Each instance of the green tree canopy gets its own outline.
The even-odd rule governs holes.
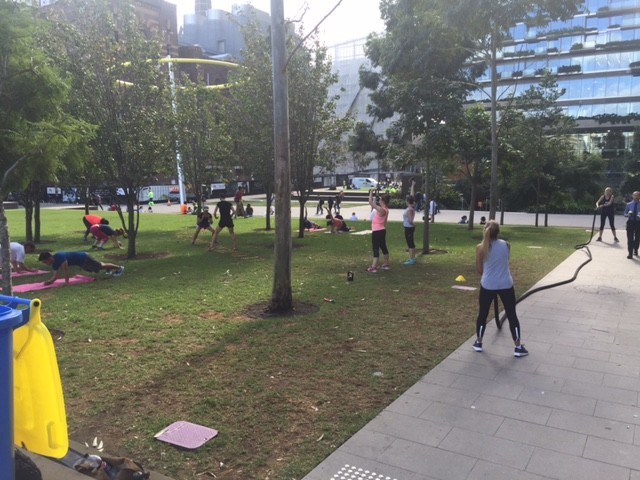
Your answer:
[[[162,44],[159,38],[144,33],[132,4],[125,1],[113,5],[107,0],[76,0],[68,3],[62,0],[50,14],[57,21],[60,44],[66,48],[66,67],[73,74],[75,109],[82,118],[98,127],[96,137],[92,144],[96,160],[92,166],[114,193],[118,187],[124,190],[128,214],[126,223],[121,211],[121,218],[129,234],[128,257],[136,256],[136,236],[139,223],[137,203],[142,188],[156,182],[158,174],[175,172],[175,140],[167,69],[160,66]]]

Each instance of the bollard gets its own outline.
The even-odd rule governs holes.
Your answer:
[[[28,310],[21,311],[6,305],[0,305],[0,365],[3,365],[0,369],[0,479],[14,480],[15,476],[14,451],[14,419],[13,382],[13,330],[28,321]],[[25,304],[24,300],[13,297],[0,296],[0,302],[7,302],[11,305]],[[27,306],[31,301],[26,301]]]

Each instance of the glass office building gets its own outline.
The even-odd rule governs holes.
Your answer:
[[[604,137],[611,131],[618,131],[625,140],[620,149],[630,147],[633,127],[640,125],[636,115],[640,116],[640,0],[586,0],[583,5],[581,13],[566,21],[553,22],[544,27],[530,27],[521,22],[510,29],[511,39],[499,54],[498,67],[498,98],[502,99],[512,94],[517,96],[538,83],[545,70],[557,75],[558,86],[566,92],[558,102],[565,112],[577,120],[577,147],[583,151],[596,152],[607,143]],[[476,91],[470,100],[484,102],[489,100],[484,91]],[[488,92],[490,73],[488,69],[479,81]]]

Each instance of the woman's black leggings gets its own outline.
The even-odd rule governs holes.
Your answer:
[[[388,250],[386,242],[386,230],[378,230],[372,232],[372,239],[373,257],[378,259],[380,250],[381,250],[384,255],[388,255]]]
[[[603,231],[604,229],[607,218],[608,218],[610,228],[615,231],[614,220],[614,216],[615,212],[613,210],[609,211],[605,211],[604,208],[602,212],[601,211],[600,231]]]
[[[479,310],[476,327],[476,335],[481,340],[485,331],[487,318],[492,302],[498,295],[502,302],[509,322],[509,326],[512,337],[515,343],[520,340],[520,326],[516,311],[516,302],[515,291],[513,287],[507,289],[495,290],[488,290],[481,286],[479,296]]]

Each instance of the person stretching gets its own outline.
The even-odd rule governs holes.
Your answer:
[[[476,332],[477,338],[472,348],[477,352],[483,352],[482,341],[486,326],[486,321],[492,302],[499,296],[503,304],[509,323],[510,331],[515,345],[514,356],[521,357],[529,354],[520,340],[521,334],[519,321],[516,312],[516,299],[513,281],[509,266],[510,254],[510,243],[498,238],[500,228],[498,222],[489,219],[483,230],[483,240],[476,248],[476,267],[481,276],[481,286],[479,296],[479,310],[476,322]]]
[[[228,228],[232,238],[233,245],[233,249],[237,250],[236,236],[234,230],[233,216],[236,214],[232,204],[226,200],[224,195],[222,195],[214,210],[214,218],[218,219],[218,212],[220,212],[220,220],[213,234],[212,239],[209,245],[209,251],[213,251],[218,242],[217,241],[218,236],[223,228]]]
[[[379,203],[374,196],[374,189],[369,190],[369,204],[372,209],[372,215],[371,219],[372,227],[372,243],[373,257],[371,266],[366,271],[370,273],[377,273],[380,251],[381,250],[383,254],[383,258],[384,262],[381,268],[384,270],[389,270],[389,253],[386,242],[386,226],[389,212],[388,205],[390,201],[390,195],[386,193],[379,197]]]
[[[86,271],[96,273],[101,270],[105,270],[107,275],[113,275],[115,278],[121,276],[124,271],[124,266],[116,265],[112,263],[105,263],[97,261],[86,252],[60,252],[53,254],[50,252],[42,252],[39,256],[38,260],[43,263],[52,267],[53,273],[52,277],[48,280],[44,282],[44,285],[51,285],[58,278],[60,268],[64,272],[65,284],[69,284],[69,266],[78,266]]]

